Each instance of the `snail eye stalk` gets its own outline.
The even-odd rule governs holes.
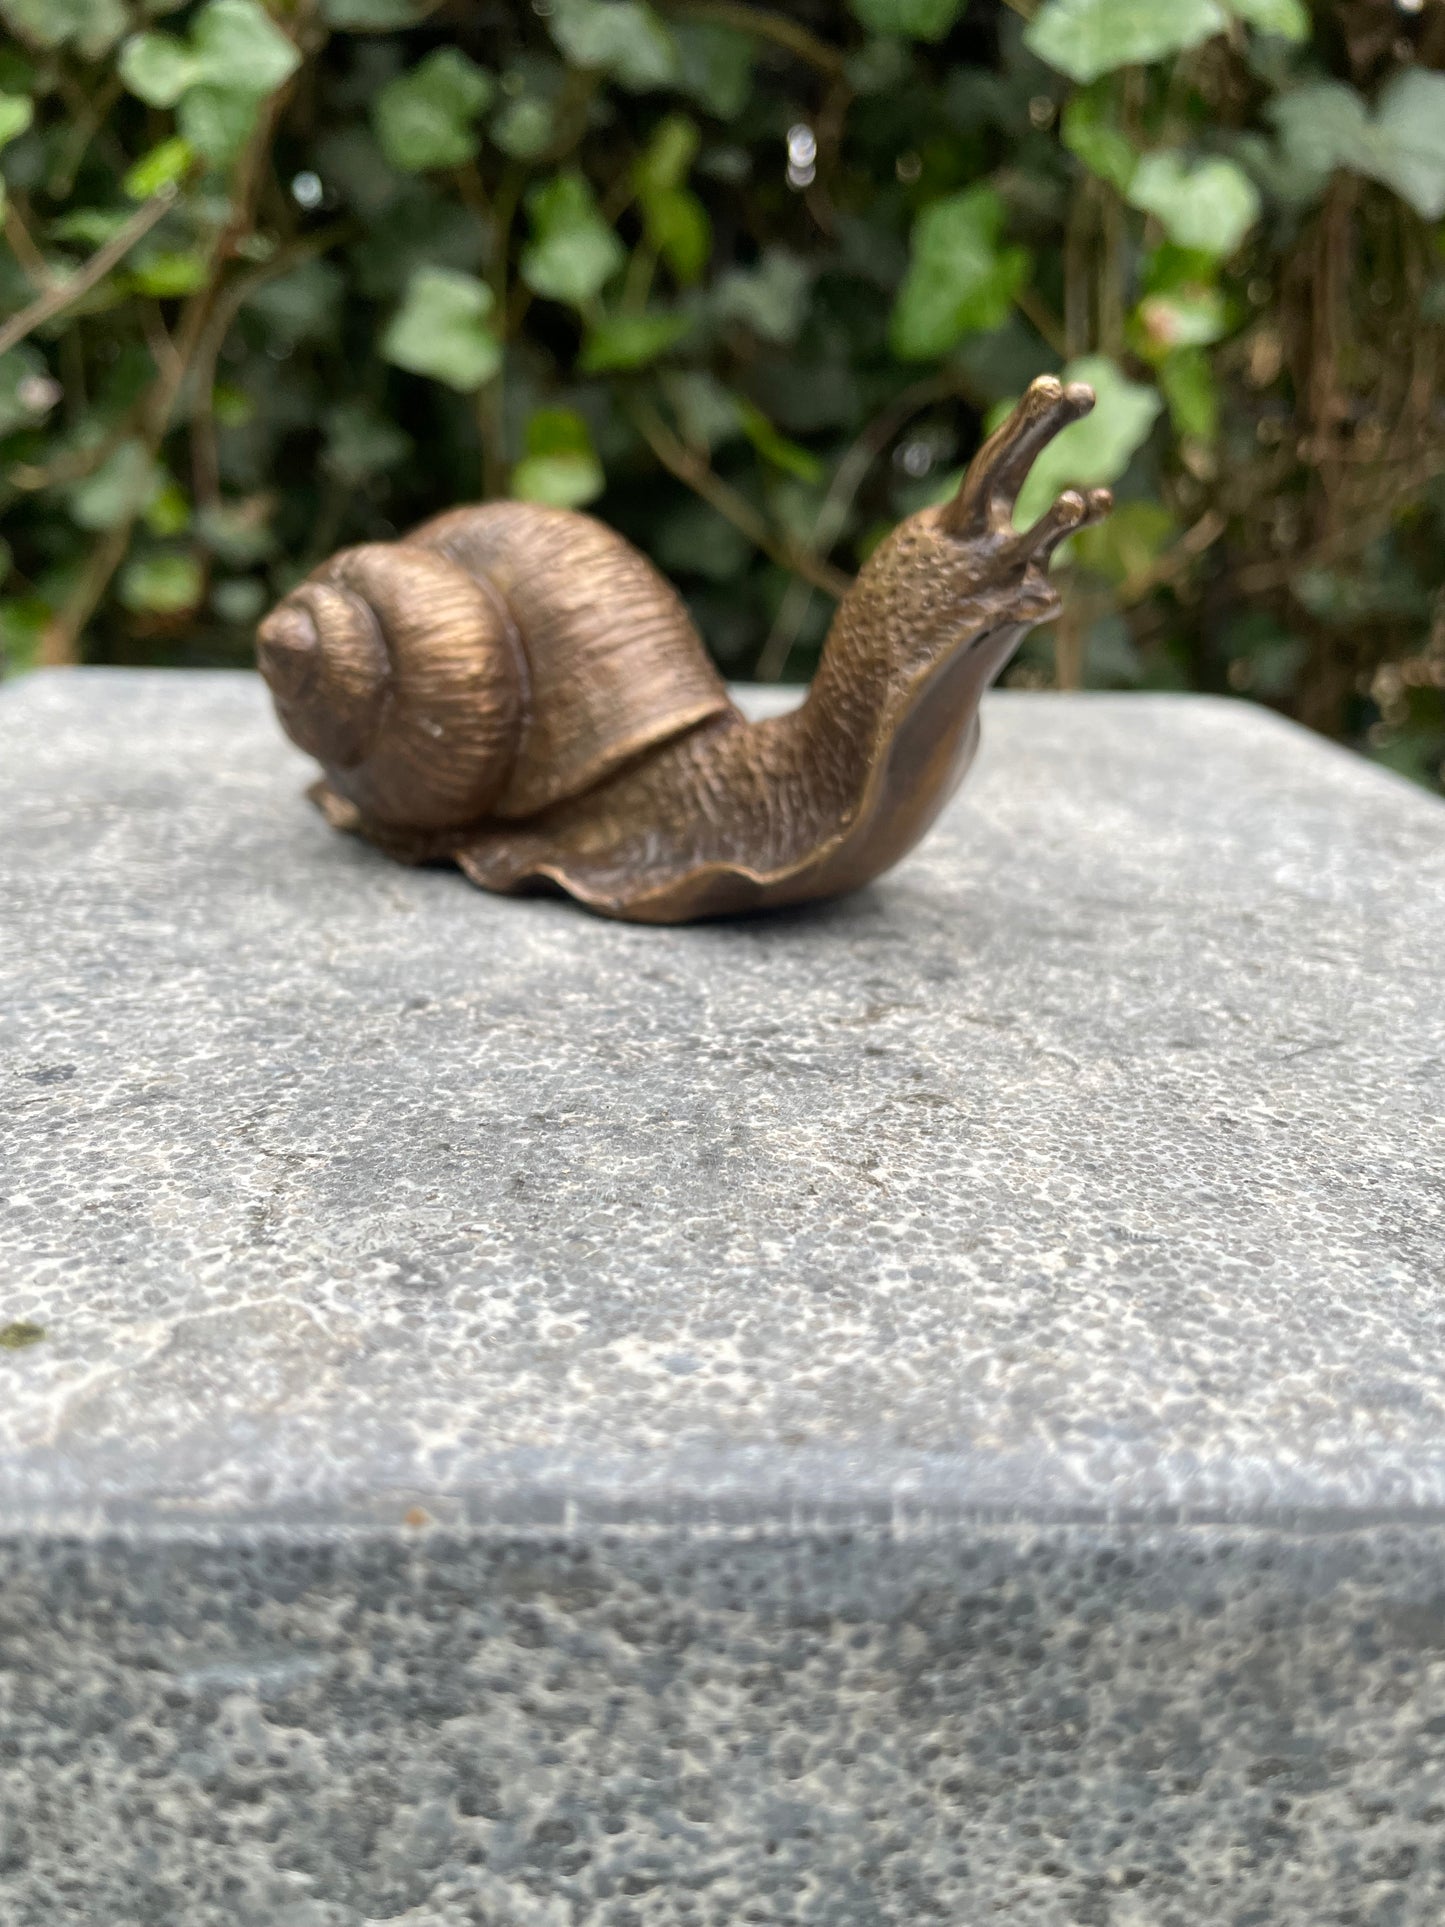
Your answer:
[[[980,449],[953,499],[943,507],[939,525],[959,539],[982,539],[1011,533],[1017,499],[1039,454],[1059,433],[1091,412],[1096,402],[1093,390],[1083,383],[1064,385],[1055,376],[1041,376],[1033,382],[1015,409]]]

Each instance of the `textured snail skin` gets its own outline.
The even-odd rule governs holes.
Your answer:
[[[1066,492],[1026,534],[1013,532],[1014,502],[1041,448],[1094,405],[1092,391],[1041,377],[977,456],[952,501],[907,519],[874,552],[837,610],[808,699],[791,715],[751,724],[732,705],[676,593],[637,550],[589,516],[522,503],[496,503],[442,515],[399,542],[341,551],[263,621],[257,648],[284,727],[326,770],[313,795],[330,821],[407,862],[452,860],[479,886],[505,894],[555,885],[594,911],[639,922],[674,923],[832,896],[861,886],[894,864],[925,833],[962,779],[977,748],[979,700],[1032,627],[1059,612],[1047,564],[1061,540],[1109,511],[1108,492]]]

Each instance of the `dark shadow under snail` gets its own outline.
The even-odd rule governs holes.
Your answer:
[[[552,883],[600,914],[666,924],[831,896],[857,888],[896,863],[927,830],[962,779],[977,749],[979,700],[1033,626],[1059,613],[1047,566],[1060,541],[1109,511],[1108,492],[1065,492],[1028,532],[1013,530],[1016,497],[1042,447],[1094,405],[1091,390],[1043,377],[978,453],[953,500],[905,519],[873,553],[837,610],[806,702],[787,716],[751,723],[733,706],[676,591],[625,539],[587,515],[520,502],[496,502],[443,514],[399,541],[342,550],[289,595],[260,624],[258,654],[285,731],[324,766],[313,794],[330,821],[409,863],[451,859],[482,888],[507,893]]]

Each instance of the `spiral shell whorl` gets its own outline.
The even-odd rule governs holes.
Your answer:
[[[484,815],[506,784],[516,756],[524,709],[523,663],[504,604],[461,567],[431,550],[400,543],[367,545],[343,551],[283,600],[260,626],[257,652],[284,728],[296,743],[323,764],[332,786],[375,823],[433,830],[464,826]]]

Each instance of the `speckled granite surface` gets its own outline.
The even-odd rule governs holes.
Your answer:
[[[1435,1927],[1445,1897],[1445,807],[1249,709],[1189,699],[997,698],[978,770],[938,834],[893,877],[851,902],[762,922],[674,932],[608,926],[557,902],[497,903],[445,873],[407,873],[323,829],[251,678],[88,674],[0,688],[0,1341],[0,1428],[0,1923],[655,1926],[676,1922],[1348,1923]]]

